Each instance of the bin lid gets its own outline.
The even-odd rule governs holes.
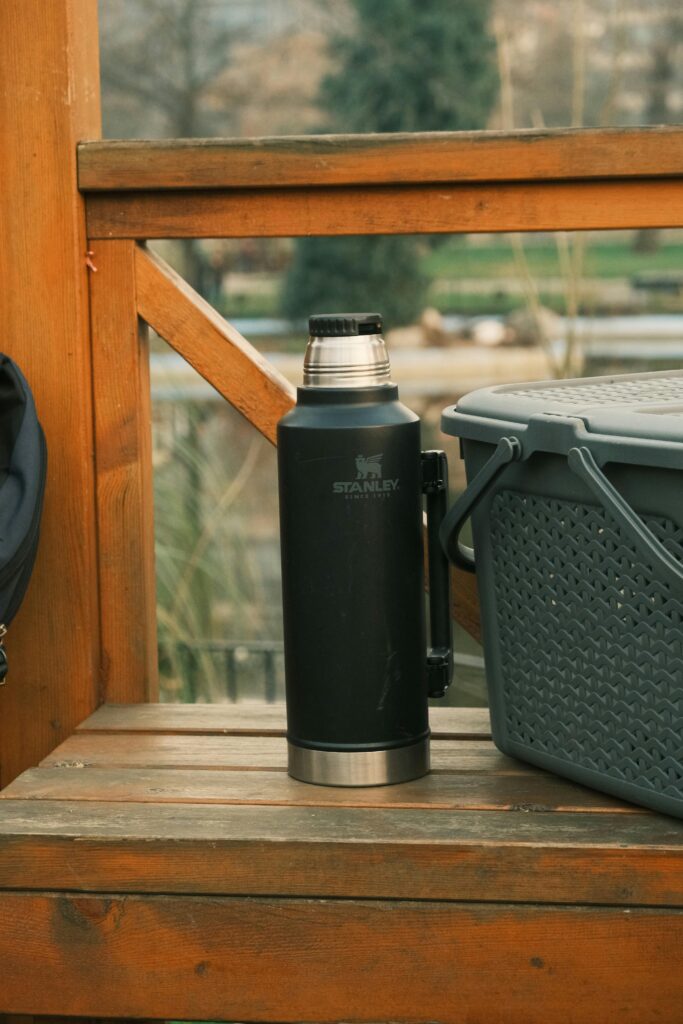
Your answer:
[[[443,433],[476,440],[494,440],[507,430],[526,426],[530,420],[561,418],[582,421],[582,430],[590,435],[639,439],[683,444],[683,370],[513,384],[490,387],[471,392],[443,411],[442,426]]]

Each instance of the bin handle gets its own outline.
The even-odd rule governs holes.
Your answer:
[[[521,457],[522,451],[519,440],[513,437],[503,437],[499,441],[493,454],[452,507],[444,518],[439,532],[441,544],[449,559],[460,568],[471,572],[475,572],[475,559],[474,550],[460,541],[459,536],[474,507],[495,482],[507,465]]]
[[[683,590],[683,565],[654,534],[615,487],[611,484],[587,447],[574,447],[567,452],[568,466],[586,485],[608,514],[627,535],[640,555],[653,563],[668,583],[678,590]],[[473,549],[463,544],[459,539],[461,531],[476,505],[491,488],[507,465],[523,457],[519,440],[513,437],[503,437],[498,443],[494,452],[444,518],[440,530],[440,538],[443,549],[454,564],[470,572],[475,572],[475,558]]]
[[[683,589],[683,566],[669,551],[637,514],[626,500],[611,483],[599,467],[589,449],[585,447],[576,447],[568,451],[568,464],[571,469],[588,487],[608,514],[628,536],[641,556],[653,562],[667,582],[679,589]]]

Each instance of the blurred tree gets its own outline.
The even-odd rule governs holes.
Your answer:
[[[465,130],[484,127],[497,95],[497,78],[494,41],[489,31],[490,3],[486,0],[461,0],[456,5],[448,0],[394,0],[390,6],[380,0],[354,0],[357,18],[354,35],[338,36],[331,41],[332,52],[340,62],[340,70],[322,82],[321,99],[337,131],[366,132]]]
[[[233,128],[239,96],[231,93],[228,84],[216,95],[215,85],[229,62],[232,47],[249,36],[249,24],[229,17],[230,7],[203,0],[99,0],[103,97],[103,134],[108,137],[131,137],[139,133],[143,136],[190,137],[230,134]]]
[[[323,79],[319,103],[327,115],[323,130],[341,132],[383,132],[462,130],[484,128],[497,96],[498,87],[494,41],[489,30],[491,0],[394,0],[390,6],[380,0],[353,0],[356,17],[353,33],[332,37],[329,49],[340,65],[337,71]],[[366,236],[357,238],[305,239],[299,241],[282,296],[283,312],[294,320],[310,312],[336,308],[377,309],[393,324],[409,322],[419,311],[425,288],[418,270],[418,242],[413,238]]]
[[[230,59],[231,47],[249,36],[249,21],[235,19],[231,7],[201,0],[100,0],[101,68],[103,91],[103,130],[105,135],[193,137],[232,132],[238,98],[220,78]],[[185,545],[192,553],[205,530],[202,500],[203,481],[200,440],[204,414],[192,406],[185,446],[185,462],[176,497],[184,511]],[[185,597],[193,615],[183,618],[183,627],[188,635],[211,636],[213,582],[201,564],[191,573]],[[191,238],[178,243],[180,272],[197,289],[207,280],[207,259],[199,243]],[[166,600],[160,591],[160,616],[164,633]]]
[[[670,107],[670,99],[676,87],[681,55],[683,51],[683,19],[679,0],[665,4],[664,15],[661,20],[655,27],[650,49],[650,57],[646,80],[647,104],[647,123],[652,125],[670,123],[676,120]],[[633,246],[636,251],[647,253],[656,251],[659,247],[661,234],[658,229],[644,228],[635,232]]]
[[[416,243],[414,238],[402,236],[354,236],[334,238],[309,238],[300,240],[297,244],[293,261],[285,282],[283,307],[289,319],[296,320],[314,312],[337,311],[380,311],[388,325],[411,323],[420,308],[425,286],[417,264]]]
[[[586,126],[658,124],[662,119],[651,103],[658,79],[668,112],[663,121],[679,121],[683,103],[683,63],[680,52],[683,11],[681,0],[582,0],[580,5],[574,0],[494,0],[495,13],[505,28],[510,55],[510,75],[514,98],[514,128],[571,126],[579,105],[583,108],[580,122]],[[503,116],[492,121],[492,127],[500,127],[507,119]],[[584,51],[581,61],[576,61],[578,42]],[[583,95],[577,104],[579,89]]]
[[[182,138],[232,134],[241,95],[223,73],[229,62],[232,47],[250,37],[249,23],[231,16],[231,6],[200,0],[99,0],[103,102],[103,134],[108,137],[155,136]],[[196,288],[200,286],[206,260],[201,247],[195,240],[189,239],[179,244],[182,275]]]

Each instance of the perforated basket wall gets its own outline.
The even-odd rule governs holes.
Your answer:
[[[624,539],[600,507],[502,489],[493,500],[489,519],[495,600],[502,726],[508,741],[528,751],[539,764],[546,757],[615,781],[614,791],[623,793],[623,785],[639,787],[647,804],[649,794],[683,800],[683,603]],[[683,562],[683,529],[667,518],[648,517],[644,520],[674,555]]]
[[[506,395],[535,400],[549,401],[558,406],[585,406],[591,403],[598,403],[602,405],[622,405],[655,404],[659,402],[683,401],[683,377],[676,375],[654,374],[631,378],[626,377],[606,381],[599,379],[587,379],[585,383],[549,383],[545,385],[522,388],[505,388]]]

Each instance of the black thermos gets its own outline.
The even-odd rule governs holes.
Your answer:
[[[277,425],[289,772],[298,780],[329,785],[372,785],[406,781],[429,771],[428,696],[443,696],[450,681],[452,660],[447,562],[438,542],[438,530],[447,502],[447,468],[443,452],[421,452],[419,418],[398,401],[398,389],[392,381],[379,314],[335,314],[310,317],[310,339],[304,363],[304,386],[297,390],[297,405]],[[422,528],[422,495],[427,494],[430,584],[431,649],[426,649]]]

